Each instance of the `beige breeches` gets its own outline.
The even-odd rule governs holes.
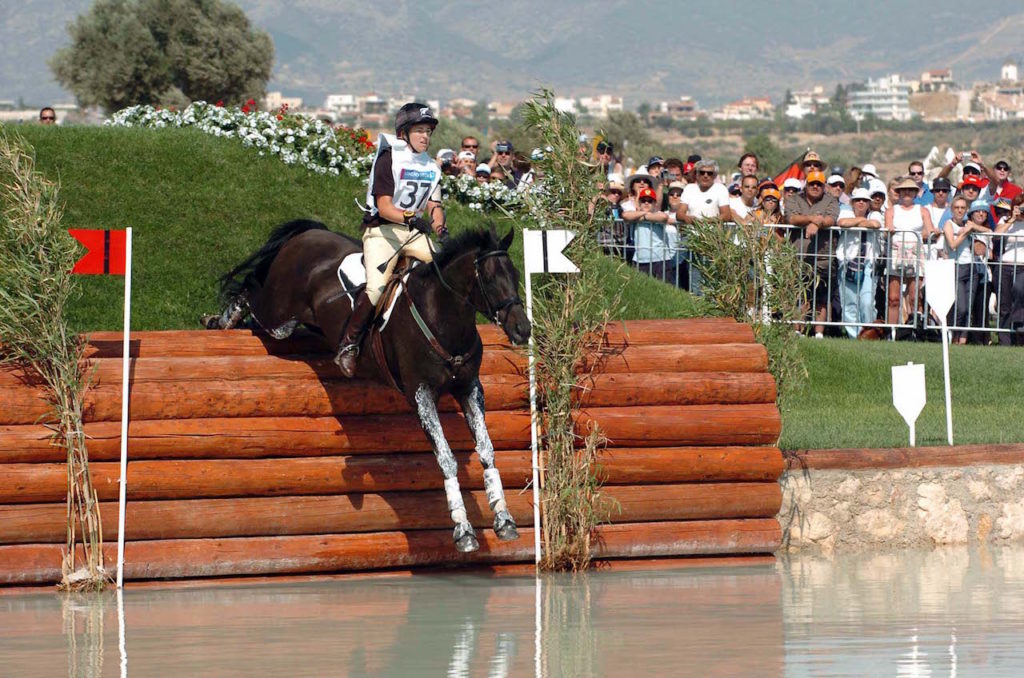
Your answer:
[[[432,245],[429,236],[400,225],[386,224],[364,230],[362,238],[367,283],[366,292],[372,304],[377,304],[396,265],[399,257],[394,255],[400,250],[407,256],[426,263],[432,261]],[[388,261],[385,271],[381,272],[378,267]]]

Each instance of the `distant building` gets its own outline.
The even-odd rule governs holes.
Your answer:
[[[829,104],[830,99],[823,86],[815,85],[811,90],[799,90],[790,92],[790,100],[786,102],[785,115],[790,118],[801,119],[806,116],[816,114],[820,108]]]
[[[734,120],[738,121],[771,119],[774,113],[774,106],[769,97],[744,97],[744,98],[727,104],[711,113],[710,117],[714,120]]]
[[[291,110],[297,110],[302,108],[303,102],[302,98],[298,97],[286,97],[279,91],[268,92],[263,100],[262,105],[263,110],[275,111],[281,108],[285,105]]]
[[[492,120],[508,120],[512,111],[521,102],[510,102],[492,101],[487,104],[489,118]]]
[[[355,96],[351,94],[329,94],[326,98],[322,107],[333,112],[337,116],[356,116],[358,113],[358,104]]]
[[[687,120],[691,121],[695,120],[703,114],[699,107],[697,102],[692,97],[683,95],[678,101],[668,102],[661,102],[656,109],[660,115],[666,115],[673,120]]]
[[[942,69],[922,72],[920,79],[919,91],[924,92],[942,92],[949,91],[955,88],[951,69]]]
[[[1019,78],[1018,67],[1015,61],[1008,59],[1003,65],[1001,69],[1001,75],[1000,80],[1004,82],[1013,83],[1018,82]]]
[[[898,73],[886,77],[875,79],[868,79],[863,89],[847,92],[847,107],[852,117],[859,120],[870,114],[880,119],[885,120],[907,121],[911,119],[912,115],[909,105],[910,85],[902,80]]]
[[[610,112],[624,112],[624,101],[622,97],[614,94],[602,94],[594,96],[581,97],[578,102],[581,112],[596,117],[603,118],[607,118]]]
[[[556,110],[563,113],[577,114],[578,110],[575,99],[566,97],[556,97],[553,102]]]

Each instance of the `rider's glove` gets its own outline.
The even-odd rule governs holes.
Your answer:
[[[411,229],[419,231],[427,235],[431,234],[433,230],[432,223],[421,217],[414,217],[408,220],[407,224]]]

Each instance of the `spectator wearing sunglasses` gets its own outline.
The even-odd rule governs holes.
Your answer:
[[[812,150],[808,150],[805,154],[802,163],[803,172],[805,176],[812,172],[819,172],[824,173],[825,169],[825,165],[819,154]]]
[[[989,179],[986,175],[988,171],[984,164],[980,155],[977,151],[970,151],[969,154],[959,153],[955,154],[953,160],[948,163],[941,168],[937,176],[944,178],[948,178],[954,168],[959,165],[963,165],[962,172],[962,180],[970,176],[977,176],[980,180],[981,194],[978,199],[989,200],[991,196],[988,190]]]
[[[633,260],[640,270],[657,279],[678,286],[679,282],[676,261],[678,246],[678,234],[675,226],[669,224],[669,214],[658,210],[658,197],[653,189],[645,187],[638,191],[634,210],[623,211],[623,219],[628,223],[633,223],[632,240],[635,244]]]
[[[1022,188],[1009,180],[1011,168],[1007,161],[1001,159],[991,168],[986,168],[987,173],[989,180],[988,189],[992,200],[992,204],[995,205],[999,198],[1005,198],[1012,202],[1018,195],[1022,193]],[[995,208],[993,207],[992,215],[995,223],[999,220],[995,218]]]
[[[475,159],[479,154],[480,143],[478,139],[472,136],[468,136],[463,138],[461,142],[460,151],[464,151],[472,153]]]
[[[846,192],[846,183],[841,173],[834,173],[827,178],[826,187],[827,192],[838,200],[841,206],[848,205],[850,201],[850,197]]]
[[[508,140],[496,142],[494,152],[488,163],[492,169],[498,165],[505,171],[506,177],[511,177],[518,183],[519,175],[515,173],[513,165],[513,154],[514,150],[513,145]]]
[[[787,221],[796,228],[792,230],[790,236],[804,259],[813,268],[813,278],[809,281],[813,299],[815,320],[819,323],[828,321],[831,291],[830,286],[837,276],[834,258],[834,243],[828,230],[836,225],[839,211],[839,201],[825,191],[826,178],[823,172],[815,170],[807,174],[804,192],[785,196],[785,210]],[[816,323],[814,330],[816,339],[823,337],[824,326]]]
[[[685,186],[676,215],[678,223],[692,224],[699,219],[717,218],[727,222],[733,220],[729,204],[730,198],[728,190],[722,183],[717,182],[719,167],[716,161],[708,159],[699,159],[694,164],[695,181]]]
[[[1018,194],[1012,201],[1010,214],[997,225],[996,232],[1003,234],[999,268],[998,289],[999,309],[998,326],[1004,329],[1015,330],[1012,334],[1004,332],[997,334],[1000,346],[1024,345],[1024,215],[1021,203],[1024,202],[1024,194]]]
[[[753,211],[756,209],[758,192],[758,180],[756,176],[752,175],[746,175],[741,178],[739,182],[739,196],[730,198],[730,208],[733,219],[738,222],[746,224],[751,223]]]
[[[636,211],[638,203],[637,200],[640,192],[644,189],[651,189],[657,196],[658,179],[646,173],[637,173],[627,178],[626,185],[628,196],[622,205],[623,211]]]
[[[476,157],[471,151],[463,150],[457,154],[456,163],[460,174],[465,174],[471,176],[475,176],[475,171],[477,166]]]
[[[615,155],[614,145],[611,142],[601,141],[596,144],[595,151],[595,162],[598,166],[601,175],[605,176],[613,174],[617,174],[621,175],[623,171],[622,166]]]
[[[51,125],[56,124],[56,114],[54,109],[50,107],[43,107],[39,113],[39,123],[45,125]]]
[[[913,180],[918,187],[918,194],[915,200],[915,204],[922,206],[927,206],[932,203],[933,197],[928,186],[924,181],[925,177],[924,164],[918,161],[912,161],[908,166],[908,177]]]

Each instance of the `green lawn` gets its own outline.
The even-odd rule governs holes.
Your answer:
[[[260,157],[255,149],[242,147],[237,140],[219,139],[192,129],[146,129],[20,126],[15,128],[35,147],[38,170],[59,181],[66,208],[64,223],[69,228],[134,228],[132,325],[137,330],[197,327],[198,315],[215,310],[215,280],[261,244],[274,226],[297,217],[322,221],[333,229],[358,237],[361,214],[354,201],[364,197],[366,187],[354,178],[321,176],[302,168],[285,166],[277,157]],[[688,294],[662,286],[646,276],[630,273],[619,315],[629,318],[685,317],[698,314],[698,306]],[[81,276],[82,296],[72,312],[71,323],[78,330],[118,329],[121,325],[123,279],[113,277]],[[449,224],[453,232],[486,222],[486,217],[455,204],[449,206]],[[522,261],[521,239],[517,238],[513,251],[514,261]],[[501,230],[514,223],[507,219],[496,219]]]
[[[892,404],[891,367],[912,362],[925,364],[927,402],[916,424],[917,445],[943,445],[947,443],[941,344],[876,341],[870,342],[833,339],[818,340],[806,339],[800,342],[810,375],[807,386],[785,407],[781,447],[789,449],[908,446],[908,428]],[[1024,442],[1024,418],[1020,414],[1020,404],[1024,402],[1024,348],[1010,348],[974,346],[951,346],[950,367],[954,439],[955,444]]]
[[[314,218],[351,235],[358,235],[360,214],[354,202],[365,190],[359,180],[321,176],[242,147],[237,141],[214,138],[195,130],[23,126],[15,128],[36,148],[38,170],[61,182],[61,194],[66,205],[65,225],[70,228],[134,228],[133,329],[196,328],[198,315],[215,310],[215,279],[262,243],[273,226],[295,218]],[[927,363],[928,403],[918,423],[919,444],[940,444],[945,441],[940,346],[931,344],[807,340],[803,345],[811,382],[785,409],[782,445],[787,448],[906,445],[906,428],[892,406],[889,366],[913,360]],[[957,443],[1024,441],[1024,426],[1018,423],[1017,405],[1024,401],[1024,350],[953,346],[954,421]],[[689,317],[703,313],[698,299],[631,271],[625,283],[609,275],[609,286],[625,284],[618,316],[625,319]],[[80,298],[72,313],[72,326],[81,331],[121,328],[122,278],[82,276]],[[485,222],[485,217],[457,205],[450,205],[449,222],[453,231]],[[513,260],[521,260],[521,238],[513,248]],[[502,230],[515,222],[498,220]]]

